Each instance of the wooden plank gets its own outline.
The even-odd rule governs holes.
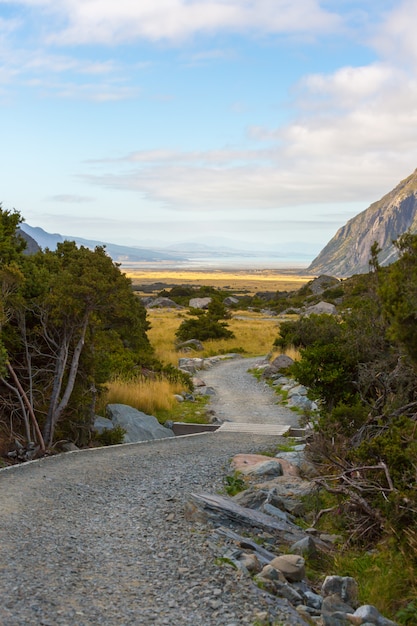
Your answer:
[[[268,424],[262,423],[262,424],[238,422],[224,422],[216,432],[219,433],[224,432],[247,433],[263,435],[284,436],[290,429],[290,425],[272,424]]]

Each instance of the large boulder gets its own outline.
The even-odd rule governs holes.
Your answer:
[[[204,350],[204,346],[200,340],[196,339],[192,339],[182,342],[176,344],[176,349],[182,351],[194,350],[198,351],[202,351]]]
[[[94,429],[97,433],[101,434],[106,430],[111,430],[115,427],[114,426],[113,422],[109,419],[108,418],[96,415],[95,417],[94,424]]]
[[[159,297],[155,298],[150,298],[145,304],[146,308],[165,308],[182,309],[183,307],[179,305],[172,300],[168,298],[164,297]]]
[[[203,298],[193,298],[189,300],[189,306],[192,308],[203,309],[207,309],[213,298],[209,297],[205,297]]]
[[[114,426],[120,426],[126,431],[123,442],[128,443],[143,441],[155,440],[175,436],[171,430],[160,425],[157,419],[153,416],[148,415],[129,406],[121,404],[109,404],[106,408],[106,416],[110,419]]]
[[[228,307],[239,304],[239,299],[235,297],[231,296],[227,296],[223,301],[223,304],[227,307]]]
[[[292,358],[287,355],[283,354],[282,354],[278,356],[272,361],[271,366],[276,372],[278,372],[291,366],[294,362]]]
[[[314,314],[320,315],[321,314],[336,315],[337,311],[336,307],[332,304],[327,302],[322,301],[309,307],[305,310],[304,315],[307,316]]]
[[[323,293],[326,289],[334,288],[340,284],[340,280],[335,277],[326,275],[322,275],[317,278],[313,279],[308,285],[309,289],[315,295],[319,295]]]

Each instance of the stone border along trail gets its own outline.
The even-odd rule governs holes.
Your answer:
[[[283,427],[280,434],[287,431],[290,426],[299,427],[299,415],[282,405],[276,405],[278,397],[266,382],[259,382],[252,374],[248,373],[248,369],[253,369],[258,363],[262,363],[263,359],[257,358],[249,359],[234,359],[225,361],[202,373],[202,378],[207,385],[215,388],[216,394],[212,400],[211,405],[220,419],[232,422],[234,433],[237,424],[242,424],[242,431],[244,424],[250,424],[252,433],[255,424]],[[265,432],[265,428],[260,427],[259,434]]]
[[[185,519],[185,506],[192,492],[215,492],[221,489],[233,454],[257,452],[280,439],[253,434],[223,433],[205,433],[199,435],[62,454],[0,471],[0,625],[5,626],[28,626],[165,625],[234,626],[254,623],[260,613],[265,613],[285,624],[303,624],[286,604],[258,589],[251,580],[229,566],[215,561],[220,549],[209,526]],[[252,408],[246,404],[241,412],[249,422]],[[229,364],[219,364],[218,373],[228,370]],[[249,388],[250,384],[242,373],[241,382]]]

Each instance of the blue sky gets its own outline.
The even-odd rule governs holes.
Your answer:
[[[417,166],[417,0],[44,0],[0,0],[0,126],[2,142],[0,200],[5,208],[17,208],[29,224],[53,232],[127,244],[200,240],[220,237],[279,250],[280,246],[319,251],[342,225],[409,175]]]

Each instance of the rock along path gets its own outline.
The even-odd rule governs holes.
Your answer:
[[[255,368],[258,363],[262,363],[262,359],[256,358],[249,359],[234,359],[223,362],[220,367],[218,365],[209,370],[202,373],[202,377],[208,386],[212,386],[216,392],[211,404],[218,417],[224,420],[241,423],[262,424],[283,424],[291,426],[298,426],[299,419],[297,414],[282,405],[277,405],[277,396],[266,382],[257,380],[248,370]]]
[[[78,626],[169,625],[234,626],[254,623],[262,612],[277,614],[281,624],[302,624],[284,607],[278,608],[277,600],[267,595],[229,566],[216,563],[216,541],[207,525],[186,519],[185,508],[191,492],[221,490],[223,474],[228,471],[230,458],[238,452],[255,452],[277,440],[270,437],[227,433],[208,433],[199,435],[63,454],[0,472],[0,625],[5,626]],[[228,363],[218,366],[218,373],[229,371]],[[245,419],[250,418],[251,411],[245,406]],[[245,386],[251,384],[242,373]],[[235,361],[238,370],[244,361]]]

